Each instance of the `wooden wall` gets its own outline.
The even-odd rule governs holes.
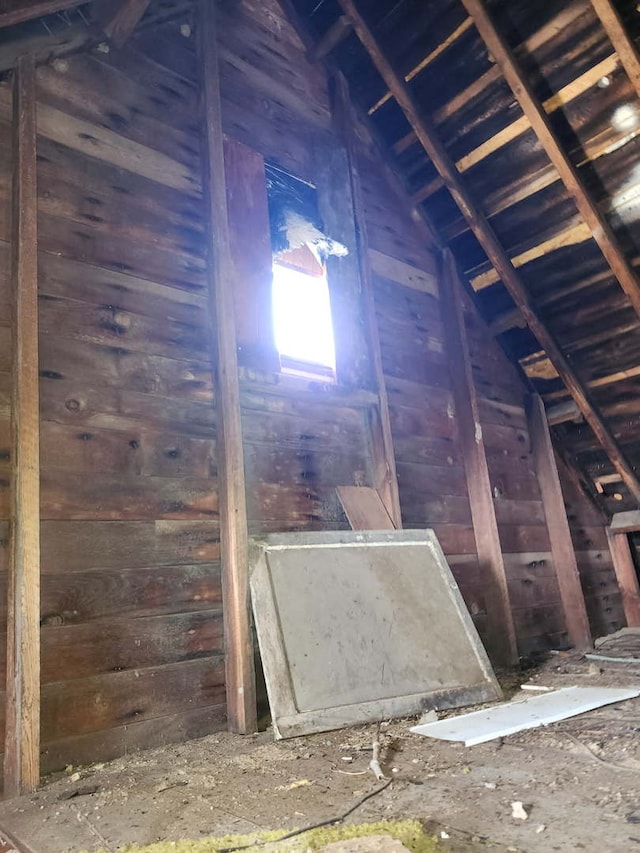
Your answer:
[[[507,575],[509,593],[520,652],[524,654],[569,645],[565,621],[538,480],[533,459],[524,405],[526,388],[515,370],[475,312],[466,314],[466,321],[475,381],[480,405],[480,414],[500,538]]]
[[[197,87],[134,47],[122,54],[95,52],[41,67],[38,72],[38,131],[42,520],[42,732],[44,769],[119,754],[129,747],[205,733],[225,723],[211,334],[205,292]]]
[[[334,489],[339,485],[370,484],[370,468],[366,397],[357,388],[319,387],[317,382],[280,375],[258,368],[241,368],[241,397],[249,526],[252,535],[278,531],[348,528]],[[249,0],[230,0],[219,4],[220,41],[224,131],[269,162],[316,184],[324,165],[319,154],[332,139],[330,106],[325,75],[321,67],[307,62],[302,44],[276,2],[256,3]],[[242,264],[247,242],[259,243],[262,231],[269,225],[259,215],[252,221],[255,231],[249,241],[246,211],[230,224],[237,264]],[[251,178],[237,162],[235,171],[227,177],[230,192]],[[255,244],[253,261],[264,268],[270,290],[270,247],[266,245],[267,261],[257,260]],[[346,327],[355,335],[359,322],[344,313]],[[318,187],[320,202],[327,186]],[[260,187],[250,197],[258,197]]]
[[[594,638],[611,633],[626,625],[620,590],[616,579],[604,525],[607,520],[602,513],[583,493],[575,478],[560,460],[559,467],[563,493],[590,623]]]
[[[377,161],[362,154],[360,166],[375,277],[378,320],[390,403],[404,526],[434,527],[481,636],[486,632],[486,603],[478,561],[445,350],[433,256],[423,250],[424,243],[407,214],[390,192]],[[520,655],[568,646],[568,637],[540,490],[532,454],[524,404],[528,388],[469,303],[465,311],[466,328],[494,501]],[[568,511],[593,633],[603,634],[605,624],[617,625],[620,615],[619,597],[611,601],[615,586],[603,520],[582,493],[570,494]],[[590,546],[578,531],[587,523]]]
[[[205,289],[198,76],[193,19],[186,17],[140,33],[120,52],[92,51],[42,67],[38,73],[42,480],[43,768],[111,757],[131,748],[205,734],[225,723],[218,521],[213,345]],[[386,180],[379,160],[369,151],[360,164],[377,311],[405,526],[435,528],[479,629],[484,632],[486,613],[444,347],[434,258]],[[344,528],[348,525],[336,499],[335,486],[371,483],[371,392],[366,384],[330,388],[244,366],[240,378],[250,532]],[[224,128],[229,136],[302,179],[315,180],[323,145],[334,143],[325,71],[307,62],[303,47],[274,0],[221,0],[219,16]],[[521,653],[566,645],[566,634],[524,414],[524,385],[473,314],[466,317],[499,525]],[[9,92],[1,87],[0,104],[0,526],[8,506],[8,248]],[[594,632],[618,624],[619,610],[601,529],[580,495],[568,497]],[[236,227],[235,250],[242,253],[245,235]]]

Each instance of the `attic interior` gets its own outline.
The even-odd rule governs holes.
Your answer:
[[[301,836],[265,846],[259,831],[293,832],[308,826],[368,827],[378,850],[627,851],[639,843],[640,691],[640,282],[640,6],[625,0],[60,0],[0,0],[0,534],[4,801],[0,802],[0,849],[41,853],[89,850],[321,849],[335,837]],[[516,705],[578,689],[611,690],[617,696],[543,728],[504,734],[473,746],[410,729],[504,702]]]

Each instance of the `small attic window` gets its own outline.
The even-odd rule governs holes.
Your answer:
[[[275,341],[283,370],[287,372],[335,377],[335,350],[329,290],[325,267],[315,258],[307,247],[282,253],[274,260],[273,269],[272,300]]]
[[[272,166],[266,166],[273,261],[272,301],[275,342],[283,372],[335,380],[335,347],[329,285],[327,278],[325,259],[332,254],[346,254],[346,249],[340,244],[326,236],[317,209],[316,188]]]

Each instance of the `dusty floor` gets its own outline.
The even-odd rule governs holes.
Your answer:
[[[342,813],[377,784],[367,767],[377,726],[362,727],[275,743],[270,732],[244,738],[219,734],[189,743],[146,752],[50,778],[34,796],[0,805],[0,825],[31,846],[35,853],[106,849],[113,852],[124,844],[249,832],[258,828],[299,827]],[[442,843],[446,850],[557,851],[595,853],[640,850],[640,698],[540,729],[470,748],[420,737],[407,731],[412,721],[397,721],[380,726],[385,768],[394,781],[387,789],[361,806],[348,820],[356,823],[394,817],[410,817],[432,822],[435,830],[451,836]],[[555,687],[572,685],[640,685],[640,664],[592,663],[578,656],[556,657],[521,679]],[[529,816],[525,821],[512,819],[511,802],[522,801]]]

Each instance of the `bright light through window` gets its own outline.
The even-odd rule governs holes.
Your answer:
[[[273,286],[272,291],[275,343],[285,366],[285,360],[327,368],[333,373],[335,369],[335,350],[328,285],[325,276],[312,275],[276,263],[273,267]]]

